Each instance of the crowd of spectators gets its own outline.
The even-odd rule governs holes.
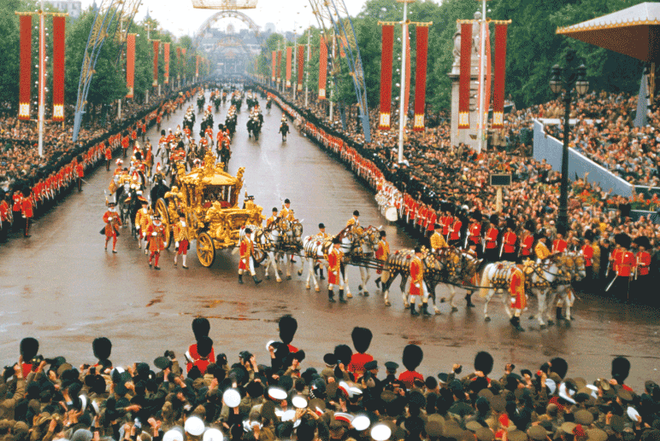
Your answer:
[[[279,340],[267,343],[268,361],[256,360],[257,348],[245,348],[235,357],[215,353],[208,320],[200,317],[192,321],[196,341],[186,351],[184,360],[168,349],[151,363],[138,362],[128,366],[114,366],[110,360],[113,342],[101,336],[92,343],[94,358],[73,361],[60,357],[42,358],[37,339],[27,337],[20,342],[20,357],[16,364],[9,363],[0,377],[0,438],[9,441],[171,440],[320,441],[496,441],[657,441],[660,437],[660,388],[652,379],[634,389],[626,383],[632,364],[624,357],[613,358],[611,372],[572,372],[567,360],[556,356],[537,366],[517,367],[503,360],[503,369],[495,374],[495,361],[489,352],[478,351],[470,368],[448,362],[443,366],[422,365],[424,349],[412,343],[404,347],[400,357],[388,361],[368,352],[374,334],[367,328],[355,327],[351,333],[352,347],[347,343],[328,348],[322,360],[309,360],[304,351],[291,344],[298,326],[294,317],[286,316],[279,318]]]

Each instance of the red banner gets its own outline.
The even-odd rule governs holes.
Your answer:
[[[416,75],[413,131],[423,131],[425,124],[424,118],[425,116],[425,102],[426,84],[427,64],[428,42],[428,26],[417,25],[416,30]]]
[[[281,73],[282,67],[282,51],[278,49],[277,54],[277,63],[276,76],[276,80],[279,84],[281,82],[282,72]]]
[[[275,82],[276,78],[276,69],[277,57],[277,53],[276,51],[272,51],[272,79],[271,77],[272,82]]]
[[[32,76],[32,43],[32,19],[31,15],[20,15],[20,67],[19,90],[19,120],[29,120],[30,116],[30,112]]]
[[[126,77],[128,92],[126,98],[134,99],[134,90],[135,68],[135,54],[136,34],[131,34],[129,33],[127,37],[126,68]]]
[[[461,28],[461,50],[460,69],[459,92],[459,116],[458,129],[470,129],[470,124],[469,118],[470,110],[470,91],[471,69],[472,41],[472,23],[462,23]]]
[[[319,62],[318,97],[319,100],[326,99],[326,93],[327,71],[327,61],[328,55],[326,42],[325,37],[322,36],[320,40]]]
[[[159,70],[158,65],[159,45],[160,41],[158,40],[153,40],[153,51],[154,55],[153,62],[153,81],[152,86],[155,86],[154,87],[158,85],[158,74]]]
[[[495,68],[493,108],[493,128],[503,128],[503,113],[504,107],[505,85],[506,54],[507,34],[507,24],[497,24],[495,27]]]
[[[62,16],[54,16],[53,19],[53,106],[53,121],[64,121],[64,97],[65,75],[65,27],[66,19]]]
[[[292,46],[291,48],[290,46],[286,48],[286,87],[289,88],[291,87],[292,64]]]
[[[305,60],[304,59],[304,49],[305,49],[304,45],[298,45],[297,50],[298,51],[297,56],[297,90],[302,92],[303,86],[303,77]]]
[[[166,42],[165,44],[164,42],[164,82],[165,84],[169,84],[170,62],[170,43]]]
[[[381,69],[380,107],[379,130],[390,130],[391,126],[390,120],[391,114],[392,73],[393,53],[393,47],[394,27],[391,25],[385,25],[382,29],[382,46]]]
[[[196,57],[196,75],[195,73],[196,78],[199,77],[199,71],[200,57],[198,54]]]

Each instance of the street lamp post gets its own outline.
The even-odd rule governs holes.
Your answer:
[[[565,233],[568,229],[568,216],[567,209],[568,187],[568,163],[569,147],[570,125],[570,111],[573,94],[573,90],[579,96],[586,94],[590,85],[586,79],[586,68],[583,64],[576,68],[574,66],[576,61],[575,56],[575,52],[571,51],[566,56],[566,67],[562,68],[558,65],[553,66],[552,71],[552,77],[550,81],[550,87],[553,93],[557,95],[564,93],[562,100],[565,106],[564,123],[561,182],[559,206],[558,226],[561,226]]]

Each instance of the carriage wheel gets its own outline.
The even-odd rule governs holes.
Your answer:
[[[213,240],[208,233],[204,232],[199,235],[197,242],[197,255],[200,262],[203,266],[208,267],[212,266],[214,262],[215,256],[215,250]]]
[[[167,208],[167,203],[163,198],[159,198],[156,203],[156,210],[160,215],[163,223],[165,227],[164,244],[164,249],[169,249],[172,239],[172,226],[169,218],[169,214]]]

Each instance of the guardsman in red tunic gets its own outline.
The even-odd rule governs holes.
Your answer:
[[[23,188],[23,196],[21,200],[21,210],[22,216],[25,220],[25,226],[24,237],[30,237],[29,230],[30,220],[33,216],[33,207],[32,196],[28,187]]]
[[[110,170],[110,165],[112,160],[113,154],[112,156],[112,151],[110,147],[110,145],[107,145],[105,149],[106,168],[106,172]]]
[[[341,242],[339,238],[335,237],[332,241],[332,247],[327,257],[328,265],[328,296],[329,302],[335,303],[333,289],[334,285],[339,285],[339,301],[345,304],[343,279],[341,273],[341,261],[343,257],[343,253],[340,249]]]
[[[238,279],[240,284],[244,283],[242,279],[243,272],[247,271],[252,275],[255,285],[260,284],[262,280],[258,280],[254,268],[253,255],[254,246],[251,238],[252,230],[248,226],[244,231],[244,235],[239,247],[240,255],[238,270]]]
[[[82,158],[81,156],[78,156],[77,161],[75,167],[78,184],[78,191],[81,192],[82,190],[82,181],[84,177],[84,170]]]
[[[178,255],[182,255],[182,266],[185,270],[189,268],[186,266],[187,252],[189,248],[190,236],[189,227],[187,226],[185,214],[180,213],[178,222],[173,227],[173,231],[175,243],[175,247],[174,266],[177,266],[177,261]]]
[[[478,258],[481,258],[483,254],[481,244],[482,222],[481,224],[482,218],[481,214],[478,210],[471,214],[471,218],[472,220],[468,227],[467,248],[471,250],[471,245],[474,245]]]
[[[635,294],[638,298],[648,292],[651,292],[649,288],[649,270],[651,263],[651,256],[648,250],[652,249],[648,237],[644,236],[641,236],[634,239],[638,246],[638,251],[636,254],[636,264],[637,266],[636,271]]]
[[[534,237],[528,229],[524,229],[521,237],[520,244],[520,255],[522,260],[529,259],[533,259],[533,251]]]
[[[155,269],[160,271],[159,262],[160,252],[164,249],[165,227],[162,223],[160,214],[155,213],[153,217],[153,221],[147,229],[147,237],[149,244],[149,249],[150,253],[148,262],[150,267],[152,266],[152,260]]]
[[[379,234],[380,234],[380,240],[378,244],[377,248],[375,252],[375,258],[384,265],[388,257],[390,252],[389,243],[387,242],[386,233],[384,230],[381,230]],[[377,287],[380,288],[381,279],[380,274],[383,272],[380,269],[376,271],[379,275],[375,282]]]
[[[583,244],[581,248],[581,253],[584,259],[586,276],[583,285],[586,290],[589,290],[593,281],[593,266],[594,250],[592,245],[592,241],[594,236],[593,232],[591,230],[587,230],[584,235]]]
[[[16,220],[20,218],[22,207],[21,201],[22,203],[23,196],[22,192],[18,190],[14,190],[12,196],[12,208],[14,223],[13,222],[14,231],[18,231],[20,228],[20,223]]]
[[[553,241],[552,246],[552,254],[562,254],[566,252],[567,250],[567,243],[563,236],[563,231],[558,230],[556,235],[556,239]]]
[[[117,211],[115,202],[109,200],[108,205],[108,210],[104,213],[103,218],[104,223],[106,224],[103,231],[105,236],[105,250],[107,251],[108,242],[112,237],[113,243],[113,247],[112,252],[117,254],[116,247],[117,240],[118,234],[118,227],[122,225],[121,218],[119,212]]]
[[[510,217],[507,221],[507,229],[506,233],[504,233],[502,241],[502,251],[501,260],[508,261],[516,261],[516,248],[517,236],[513,230],[515,229],[515,222]]]
[[[499,220],[497,215],[493,214],[490,218],[490,226],[486,233],[484,248],[485,246],[484,254],[486,259],[491,262],[499,261],[499,256],[498,241],[499,231],[497,227]]]
[[[462,222],[457,216],[450,227],[449,236],[449,246],[460,247],[461,243],[461,234]]]
[[[8,203],[6,200],[6,195],[4,191],[0,188],[0,243],[6,242],[9,229],[11,225],[11,211]]]
[[[122,139],[121,141],[121,145],[123,150],[123,157],[126,158],[127,156],[127,151],[129,147],[130,142],[128,134],[125,134]]]
[[[511,276],[509,286],[511,303],[511,307],[513,310],[513,316],[510,321],[516,330],[520,331],[524,331],[520,324],[520,318],[522,311],[526,308],[525,277],[523,271],[515,265],[511,270]]]
[[[422,254],[420,246],[414,249],[414,256],[411,260],[410,267],[410,278],[409,297],[411,316],[418,316],[419,314],[415,309],[416,299],[418,296],[422,296],[422,302],[420,309],[423,315],[431,315],[428,311],[428,291],[423,279],[424,267],[422,260]]]
[[[630,236],[624,233],[620,233],[615,236],[616,243],[620,246],[619,250],[615,255],[615,270],[616,274],[614,282],[611,287],[613,296],[616,301],[629,301],[629,290],[631,278],[636,267],[636,260],[634,254],[629,251],[631,240]]]

